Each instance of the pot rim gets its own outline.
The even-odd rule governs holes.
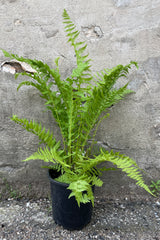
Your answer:
[[[54,180],[51,176],[50,171],[53,171],[53,169],[48,169],[48,176],[50,181],[57,185],[64,186],[65,187],[69,187],[69,184],[61,182]]]

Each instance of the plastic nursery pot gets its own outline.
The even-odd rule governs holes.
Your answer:
[[[58,182],[53,179],[61,175],[55,171],[51,169],[47,172],[49,173],[49,177],[51,189],[52,209],[54,222],[62,226],[66,229],[71,230],[79,230],[83,228],[85,226],[91,221],[92,211],[92,206],[91,202],[84,204],[80,204],[80,208],[77,203],[77,202],[73,196],[69,200],[68,198],[71,192],[67,187],[70,185],[63,183]]]

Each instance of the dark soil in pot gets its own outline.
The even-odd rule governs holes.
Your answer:
[[[60,183],[60,182],[54,180],[54,178],[56,178],[61,174],[51,169],[49,171],[49,177],[51,188],[52,209],[54,221],[59,225],[63,226],[65,229],[72,230],[80,230],[90,222],[92,213],[92,204],[91,202],[86,204],[81,203],[80,208],[77,203],[77,202],[73,196],[69,200],[68,198],[71,192],[69,189],[67,189],[69,185],[64,183]]]

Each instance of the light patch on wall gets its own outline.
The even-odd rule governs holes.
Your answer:
[[[86,37],[90,39],[98,39],[103,37],[103,33],[100,27],[101,26],[90,26],[86,27],[82,27],[82,30]]]
[[[126,7],[130,4],[131,0],[114,0],[115,3],[117,7]]]
[[[10,61],[7,61],[1,64],[0,67],[1,71],[6,72],[8,72],[12,74],[23,72],[33,73],[36,72],[29,64],[23,62],[19,62],[14,60]]]

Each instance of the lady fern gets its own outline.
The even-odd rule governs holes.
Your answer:
[[[45,148],[41,147],[29,157],[25,161],[40,159],[51,164],[49,167],[61,171],[62,175],[56,180],[65,182],[69,184],[68,188],[72,191],[70,197],[74,196],[79,204],[91,201],[94,205],[94,199],[92,190],[92,186],[102,186],[103,182],[99,177],[103,171],[114,170],[114,168],[98,167],[101,162],[110,162],[118,168],[122,169],[129,177],[135,180],[137,184],[152,194],[150,190],[143,180],[141,172],[135,161],[124,155],[118,153],[110,152],[101,149],[98,156],[91,157],[93,145],[95,144],[95,137],[99,125],[104,118],[109,117],[107,109],[121,100],[132,91],[127,88],[128,83],[118,89],[114,88],[115,83],[119,78],[127,76],[131,67],[134,66],[138,67],[136,62],[130,62],[127,66],[119,65],[111,69],[105,69],[96,74],[92,74],[91,69],[91,60],[88,54],[85,53],[87,46],[86,42],[78,41],[79,32],[74,24],[71,20],[66,10],[63,13],[63,18],[68,41],[74,49],[75,53],[77,66],[72,71],[71,75],[64,79],[61,79],[61,75],[59,71],[58,57],[55,61],[56,68],[52,69],[46,64],[41,61],[20,57],[17,55],[9,53],[3,50],[5,56],[18,61],[27,63],[34,69],[33,73],[24,72],[16,74],[16,78],[20,75],[25,75],[31,79],[21,82],[16,90],[19,90],[23,85],[35,87],[39,92],[41,97],[44,99],[46,108],[51,112],[59,127],[62,135],[62,142],[57,142],[53,133],[43,127],[35,121],[19,118],[15,115],[10,119],[28,131],[38,136],[40,143],[46,144]],[[88,141],[91,137],[92,143],[88,147]],[[97,83],[94,86],[93,82]]]

